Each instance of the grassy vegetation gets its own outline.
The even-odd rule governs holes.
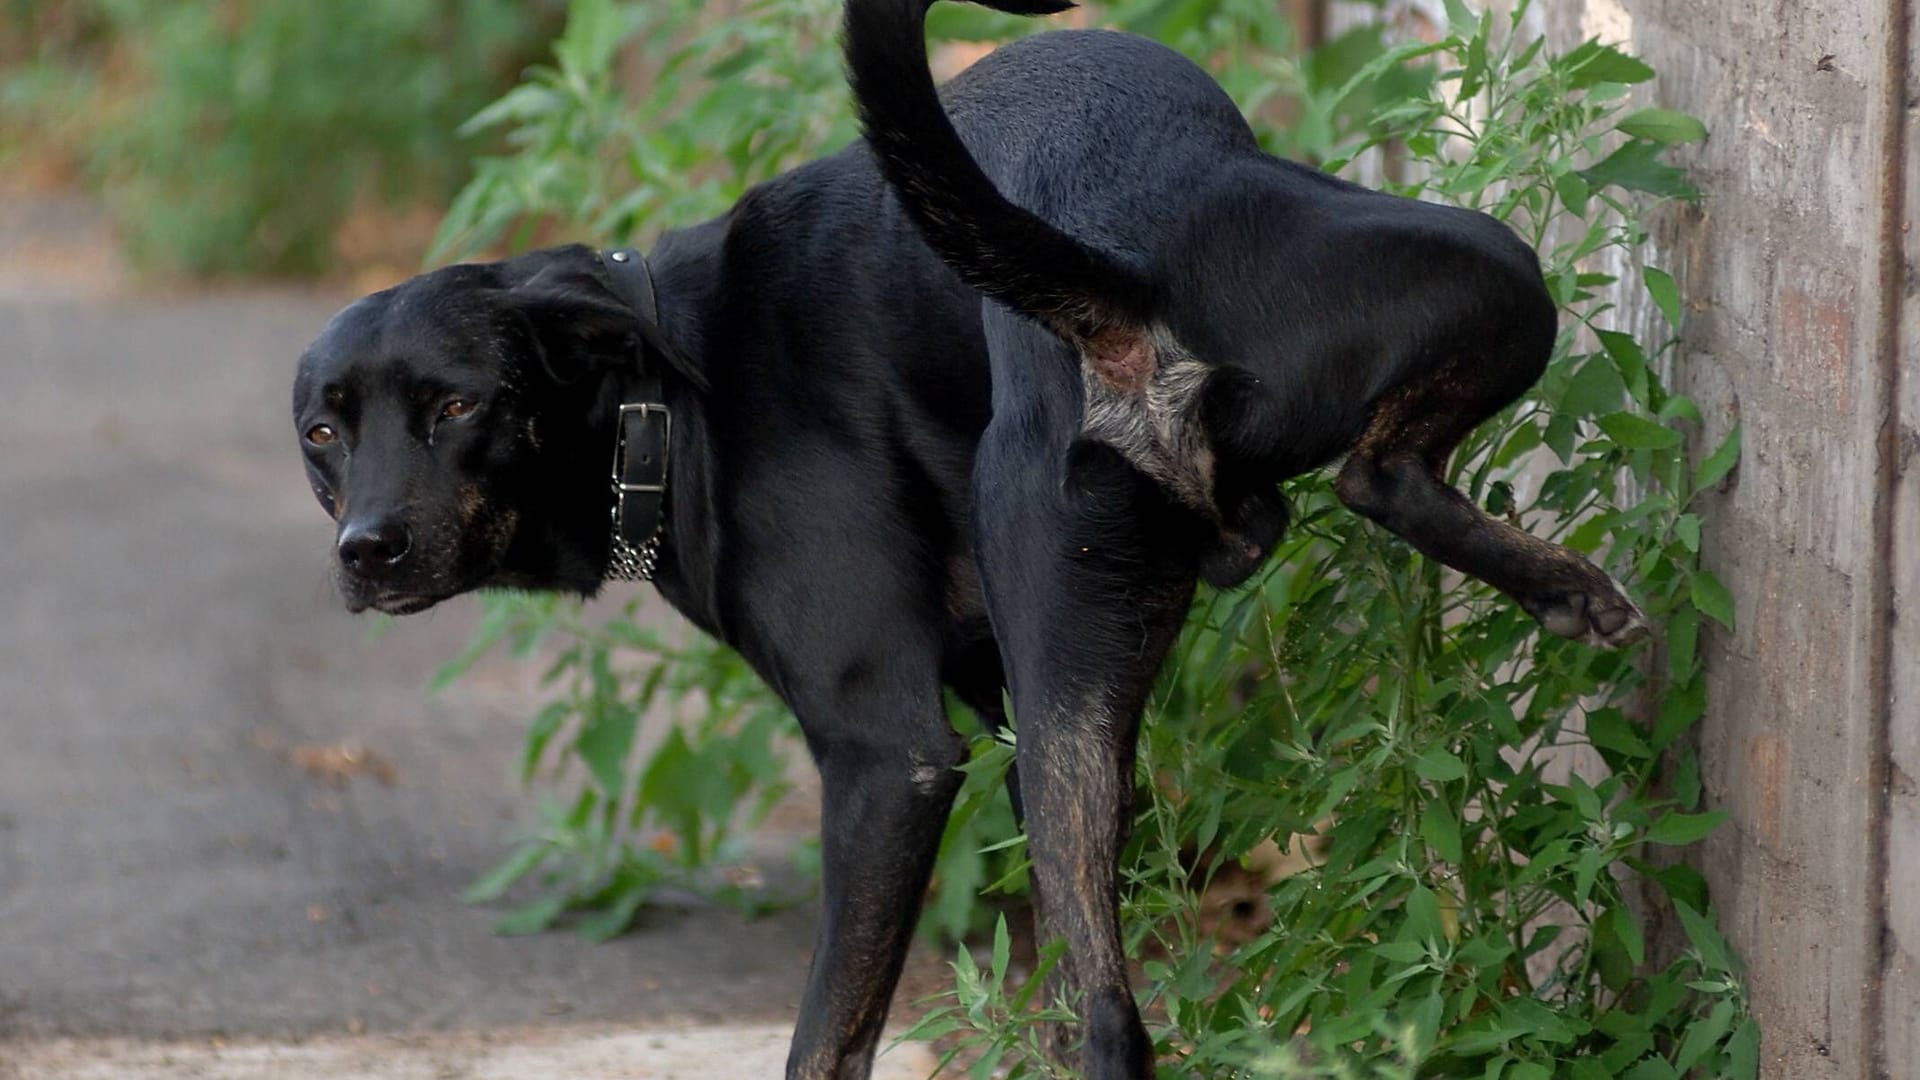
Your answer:
[[[498,0],[384,0],[380,3],[322,4],[296,0],[244,0],[216,5],[149,0],[9,0],[6,51],[0,61],[0,159],[71,176],[104,199],[130,258],[145,271],[168,274],[313,274],[332,268],[341,224],[357,209],[444,201],[463,180],[467,151],[453,133],[459,122],[516,80],[523,60],[539,53],[559,15],[558,6]]]

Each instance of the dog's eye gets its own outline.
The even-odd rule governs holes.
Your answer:
[[[446,403],[439,414],[439,418],[443,420],[454,420],[471,414],[477,407],[475,403],[464,399],[455,399]]]
[[[317,446],[325,446],[334,442],[337,436],[333,428],[326,424],[318,424],[308,430],[305,436],[308,442]]]

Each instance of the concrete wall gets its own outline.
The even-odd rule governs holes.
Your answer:
[[[1904,39],[1895,41],[1890,52],[1904,48],[1904,60],[1896,81],[1897,99],[1887,111],[1889,124],[1898,124],[1899,140],[1886,149],[1893,158],[1889,186],[1899,199],[1886,225],[1884,286],[1896,308],[1887,331],[1887,391],[1895,406],[1882,440],[1889,493],[1886,567],[1890,582],[1887,750],[1885,811],[1886,913],[1883,946],[1882,1030],[1885,1071],[1888,1076],[1920,1076],[1920,538],[1920,232],[1912,224],[1920,214],[1920,25],[1920,5],[1904,0]]]
[[[1661,74],[1643,97],[1702,117],[1712,136],[1684,155],[1707,199],[1700,207],[1666,213],[1654,226],[1654,254],[1679,277],[1688,310],[1675,381],[1704,408],[1707,447],[1738,420],[1746,449],[1737,474],[1703,501],[1711,536],[1705,560],[1735,595],[1738,629],[1706,640],[1712,707],[1699,736],[1708,801],[1731,811],[1732,822],[1698,854],[1726,928],[1749,962],[1754,1006],[1764,1025],[1763,1076],[1798,1079],[1920,1077],[1920,681],[1920,307],[1913,268],[1920,241],[1909,220],[1920,204],[1914,49],[1907,27],[1916,0],[1787,0],[1711,3],[1694,0],[1548,0],[1552,33],[1565,44],[1591,33],[1626,43]]]

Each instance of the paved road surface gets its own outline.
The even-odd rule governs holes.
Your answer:
[[[639,931],[610,945],[586,945],[567,933],[505,939],[490,932],[498,911],[460,905],[456,893],[503,853],[525,817],[527,798],[509,783],[533,673],[502,662],[432,701],[421,692],[425,676],[465,639],[473,609],[463,605],[401,622],[371,645],[366,621],[343,614],[325,581],[328,523],[305,489],[286,413],[294,355],[344,297],[288,291],[143,296],[37,277],[17,258],[0,275],[0,1048],[50,1036],[290,1038],[322,1033],[511,1028],[601,1021],[654,1024],[790,1022],[810,942],[811,909],[751,920],[704,908],[648,912]],[[365,747],[391,766],[392,784],[364,771],[337,785],[299,762],[326,747]]]

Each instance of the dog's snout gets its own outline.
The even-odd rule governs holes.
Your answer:
[[[392,518],[368,523],[351,522],[342,530],[337,543],[338,557],[346,570],[364,577],[376,577],[397,565],[411,549],[411,533],[405,523]]]

